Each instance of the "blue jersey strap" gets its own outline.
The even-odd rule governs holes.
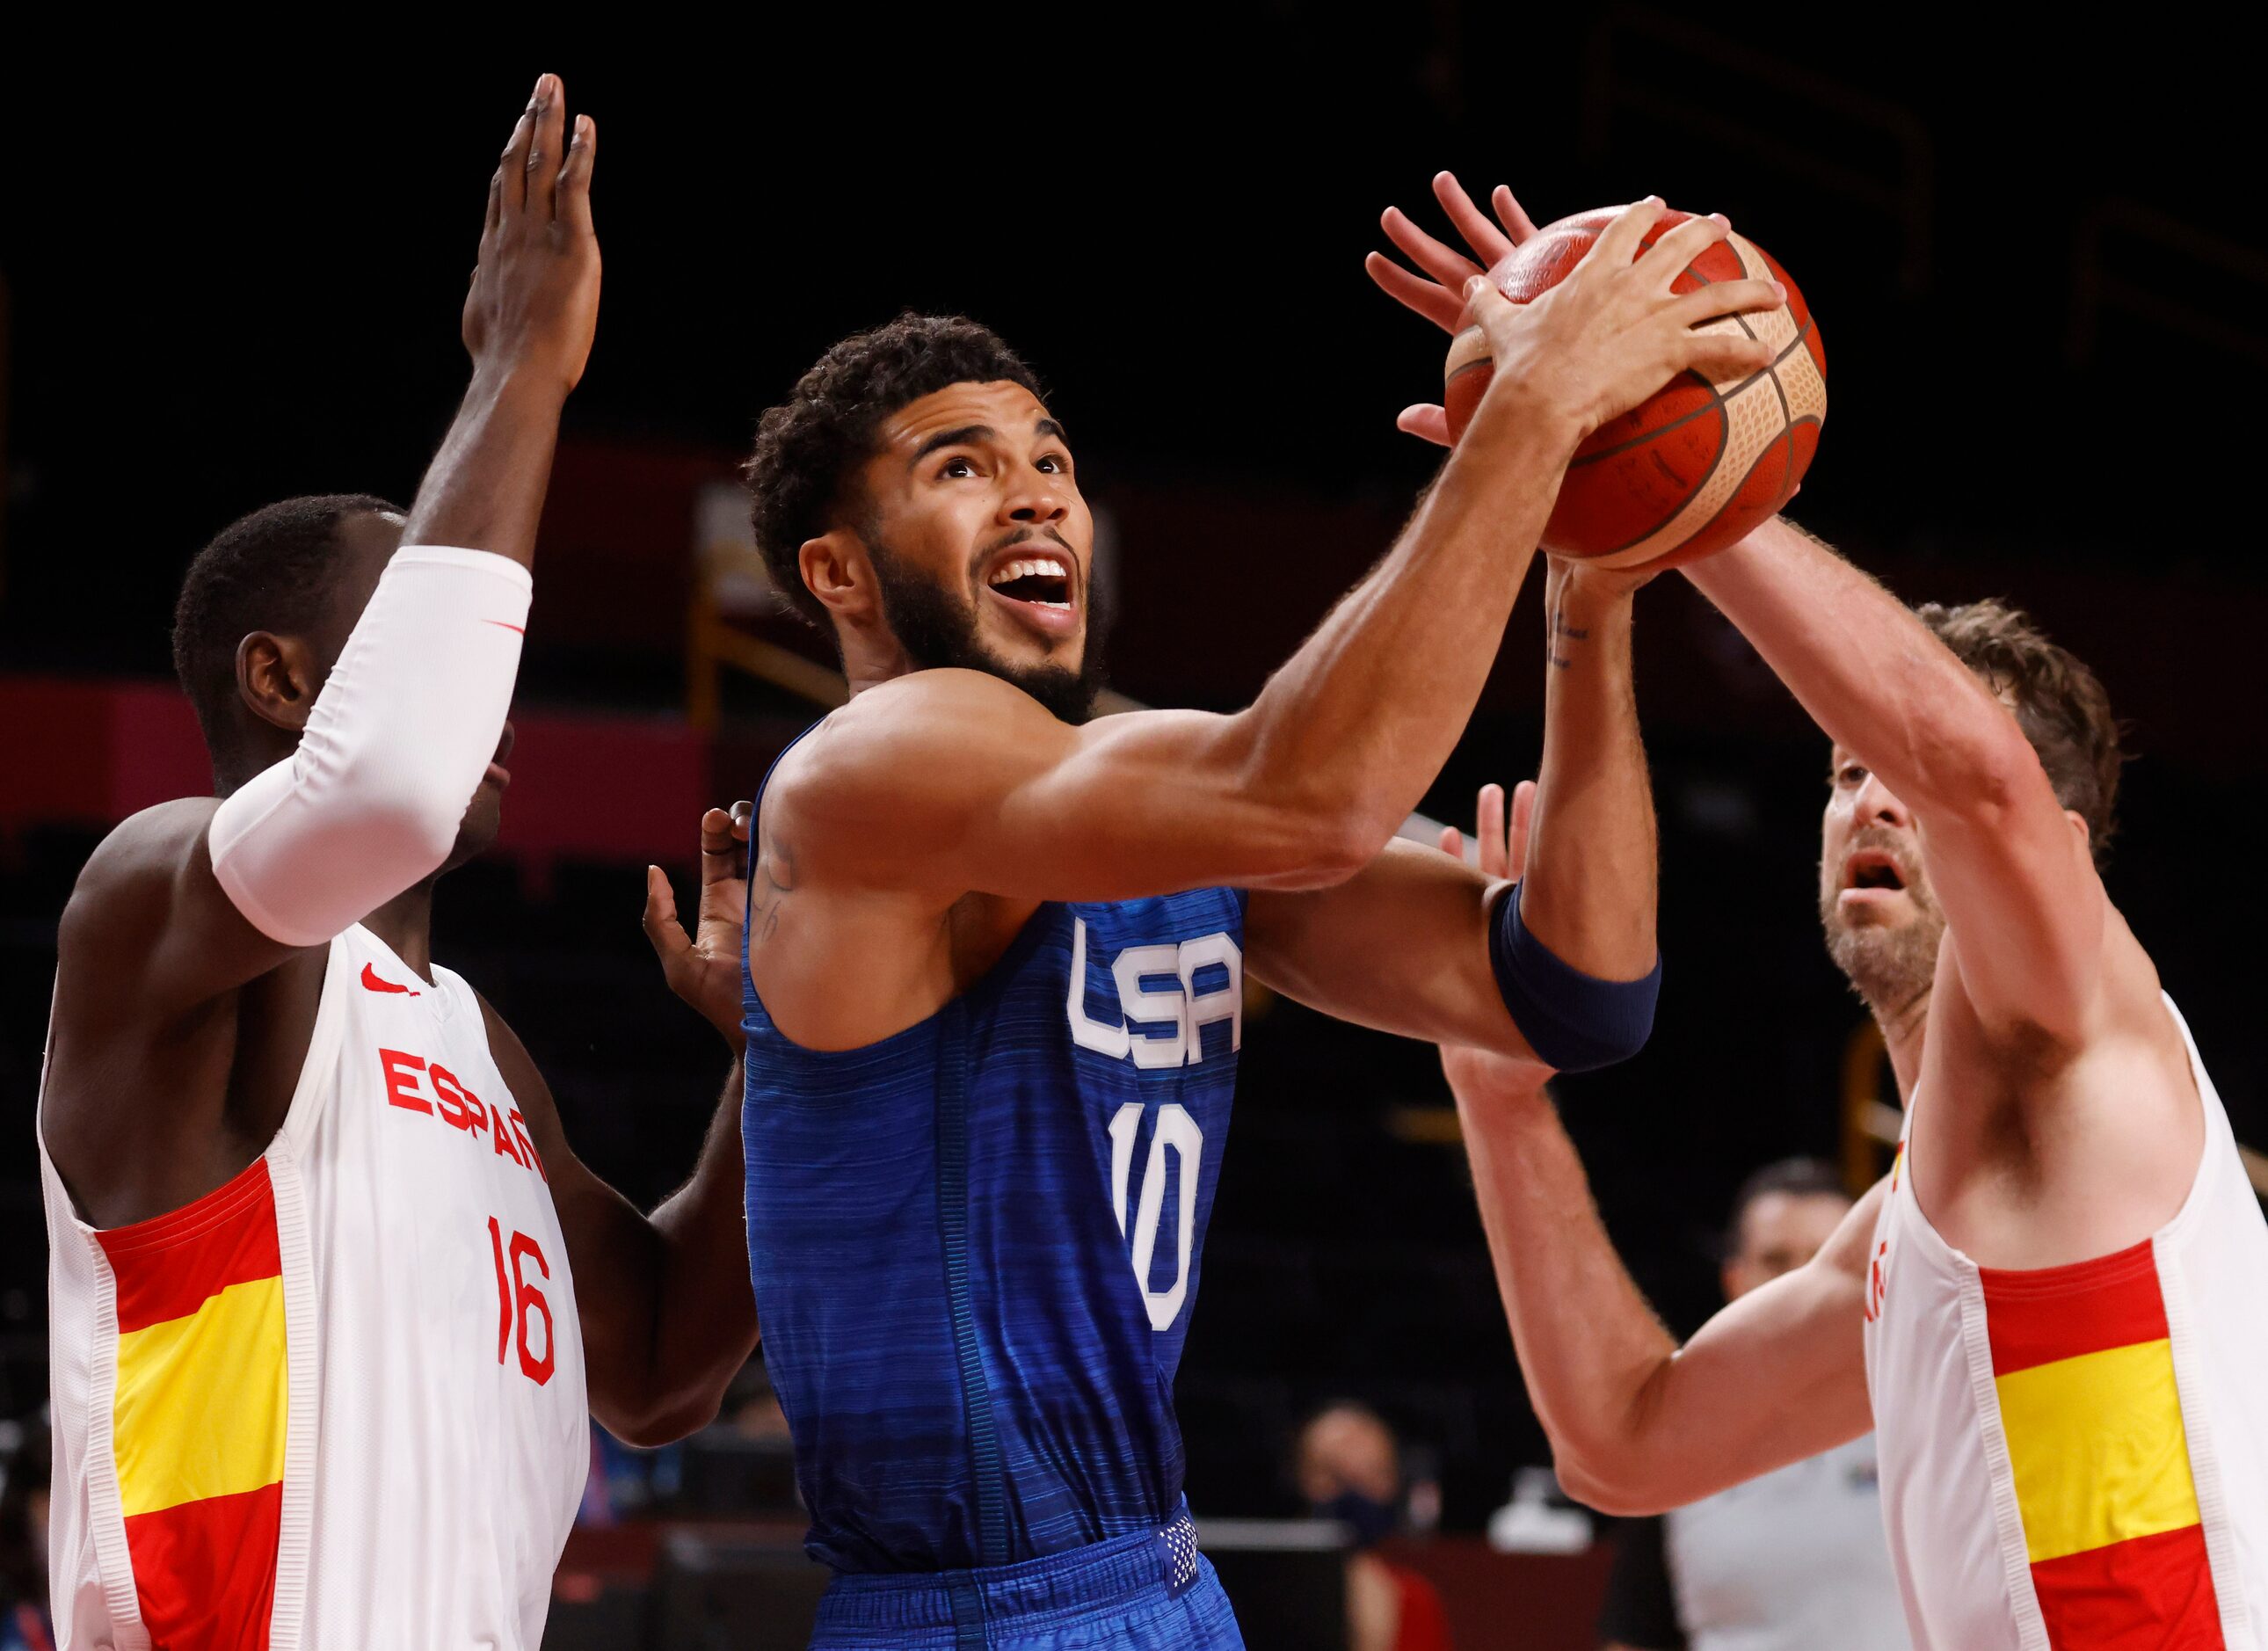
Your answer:
[[[1647,975],[1632,982],[1609,981],[1577,970],[1552,953],[1521,922],[1519,883],[1500,893],[1490,927],[1491,963],[1512,1020],[1539,1059],[1558,1072],[1586,1072],[1613,1065],[1637,1054],[1650,1035],[1661,975],[1660,954]]]

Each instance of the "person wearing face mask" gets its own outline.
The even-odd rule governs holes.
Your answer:
[[[1376,1545],[1403,1525],[1404,1488],[1398,1442],[1388,1424],[1366,1405],[1339,1400],[1317,1411],[1300,1430],[1296,1450],[1296,1473],[1300,1490],[1316,1517],[1337,1521],[1351,1529],[1354,1543],[1347,1570],[1349,1651],[1449,1651],[1453,1644],[1440,1597],[1428,1580],[1375,1552]]]
[[[1847,1651],[1905,1651],[1909,1643],[1882,1529],[1874,1442],[1871,1434],[1685,1507],[1623,1525],[1597,1629],[1603,1651],[1800,1651],[1830,1643]],[[1719,1276],[1729,1302],[1808,1263],[1841,1224],[1852,1203],[1831,1165],[1800,1157],[1768,1165],[1747,1179],[1734,1201]]]

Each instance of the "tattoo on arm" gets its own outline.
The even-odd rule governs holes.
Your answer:
[[[1569,623],[1561,614],[1555,613],[1552,617],[1551,635],[1549,644],[1549,662],[1556,668],[1565,669],[1571,667],[1572,660],[1562,648],[1587,641],[1590,634],[1588,628],[1576,627]]]
[[[751,947],[769,940],[777,930],[781,905],[797,886],[797,874],[793,853],[767,825],[759,829],[759,854],[750,896],[747,939]]]

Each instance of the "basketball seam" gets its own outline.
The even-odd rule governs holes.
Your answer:
[[[1726,424],[1721,432],[1719,443],[1708,465],[1689,487],[1686,496],[1664,516],[1646,531],[1624,542],[1595,554],[1600,556],[1616,556],[1634,548],[1661,531],[1672,522],[1693,495],[1706,487],[1729,449],[1733,432],[1731,416],[1727,410]],[[1737,485],[1733,493],[1737,496]],[[1721,505],[1717,513],[1721,515]]]
[[[1777,442],[1769,445],[1752,460],[1748,470],[1735,484],[1712,515],[1690,531],[1679,545],[1662,554],[1666,556],[1676,555],[1677,551],[1708,532],[1714,526],[1738,498],[1757,467]],[[1819,422],[1808,416],[1803,422],[1809,423]],[[1710,469],[1712,475],[1715,468],[1713,463]],[[1624,546],[1619,549],[1627,549],[1631,546]],[[1633,545],[1643,541],[1632,541]],[[1609,555],[1617,553],[1610,550]]]
[[[1771,373],[1802,344],[1811,328],[1808,322],[1798,332],[1792,343],[1763,369],[1735,384],[1727,392],[1719,392],[1713,385],[1709,385],[1712,400],[1671,422],[1608,448],[1572,459],[1568,468],[1576,468],[1624,453],[1677,428],[1714,408],[1719,408],[1764,377]],[[1704,384],[1709,382],[1689,368],[1687,372]],[[1460,374],[1480,364],[1475,363],[1459,370]],[[1784,411],[1788,411],[1783,394]]]

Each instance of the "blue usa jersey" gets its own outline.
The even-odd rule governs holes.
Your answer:
[[[1171,1390],[1198,1289],[1201,1251],[1229,1120],[1241,1030],[1243,894],[1214,888],[1117,903],[1042,905],[988,974],[928,1020],[857,1050],[814,1051],[776,1029],[745,970],[747,1207],[752,1272],[767,1365],[792,1432],[812,1556],[843,1572],[929,1571],[1009,1564],[1167,1524],[1181,1504],[1184,1459]]]

